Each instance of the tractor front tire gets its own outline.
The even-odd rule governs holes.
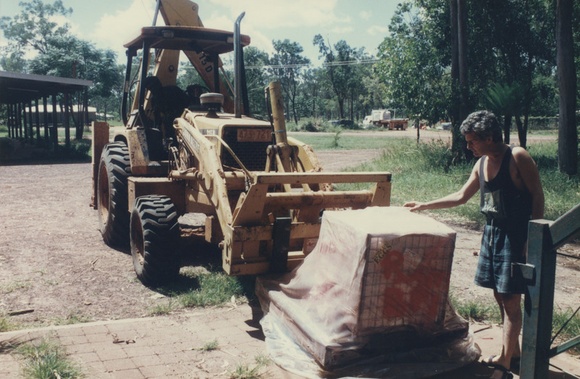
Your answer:
[[[98,184],[97,199],[100,229],[104,241],[108,246],[126,249],[129,245],[129,223],[128,200],[128,190],[127,179],[130,174],[130,165],[128,149],[124,143],[120,142],[105,144],[100,160],[98,174]]]
[[[177,212],[174,205],[169,197],[158,195],[148,195],[137,198],[130,219],[130,237],[131,252],[134,268],[137,276],[143,284],[150,286],[157,286],[165,284],[175,279],[178,275],[180,267],[179,244],[180,235]]]

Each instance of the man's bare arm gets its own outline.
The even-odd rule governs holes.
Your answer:
[[[480,159],[473,167],[470,177],[460,190],[441,198],[427,202],[419,202],[413,201],[405,203],[403,207],[408,207],[412,211],[417,211],[431,209],[438,209],[449,208],[464,204],[479,190],[479,165],[481,161]]]
[[[544,194],[537,166],[534,160],[526,150],[522,148],[513,148],[513,156],[524,185],[531,195],[532,199],[532,219],[540,219],[544,217]]]

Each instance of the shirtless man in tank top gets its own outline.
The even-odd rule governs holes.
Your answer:
[[[475,164],[467,181],[460,190],[447,196],[427,202],[410,201],[403,205],[413,211],[454,207],[465,203],[480,190],[480,209],[486,218],[475,282],[479,286],[493,289],[494,297],[499,306],[503,322],[503,338],[501,351],[485,361],[495,369],[491,378],[509,379],[513,376],[509,369],[519,361],[520,353],[519,336],[522,325],[521,295],[525,290],[525,283],[522,277],[512,276],[511,263],[525,262],[527,247],[527,229],[529,220],[543,218],[544,208],[544,195],[537,167],[529,153],[521,147],[511,147],[503,143],[501,126],[493,113],[485,111],[471,113],[462,124],[460,130],[466,141],[468,149],[479,159]]]

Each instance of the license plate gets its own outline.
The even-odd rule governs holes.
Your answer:
[[[244,129],[237,129],[237,142],[268,142],[272,140],[272,135],[270,129],[256,128],[248,128]]]

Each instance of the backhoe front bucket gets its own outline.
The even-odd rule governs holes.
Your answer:
[[[247,192],[241,198],[233,212],[233,221],[231,225],[231,240],[225,239],[223,262],[225,271],[231,274],[251,274],[292,269],[314,248],[320,231],[320,219],[325,209],[361,209],[370,206],[390,206],[391,173],[333,173],[329,174],[317,172],[297,173],[256,173],[254,180]],[[332,181],[336,183],[357,183],[370,182],[375,183],[372,189],[352,191],[302,191],[299,186],[328,183]],[[274,188],[285,184],[292,185],[295,190],[288,192],[269,192],[269,188]],[[279,231],[281,223],[286,223],[286,234]]]

